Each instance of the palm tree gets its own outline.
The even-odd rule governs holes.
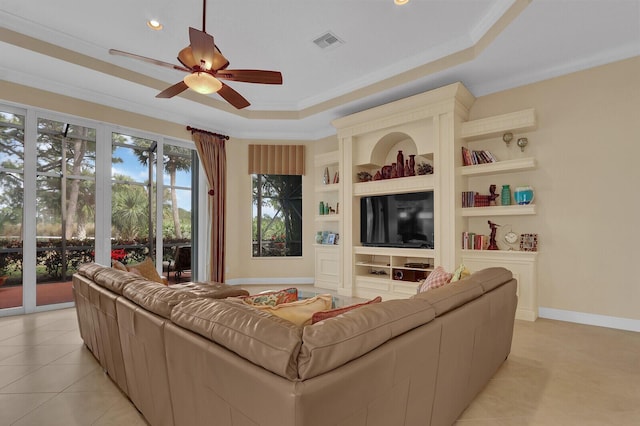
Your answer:
[[[192,163],[191,160],[191,151],[188,149],[170,145],[166,145],[163,164],[166,171],[169,175],[170,181],[171,210],[175,233],[175,238],[179,239],[183,238],[181,230],[178,204],[177,200],[176,181],[177,171],[190,171]],[[139,161],[142,165],[147,166],[154,145],[146,149],[135,149],[134,151]],[[147,140],[140,140],[137,138],[133,138],[134,144],[144,147],[148,146]]]

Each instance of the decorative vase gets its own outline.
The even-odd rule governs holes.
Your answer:
[[[510,205],[511,205],[511,193],[510,186],[508,185],[504,185],[502,186],[501,195],[501,205],[505,206]]]
[[[409,160],[405,160],[404,172],[404,176],[406,177],[411,176],[411,172],[409,164]]]
[[[390,179],[391,177],[392,166],[386,165],[382,167],[382,179]]]
[[[324,206],[324,202],[322,201],[320,201],[319,206],[319,215],[324,215],[324,211],[325,207]]]
[[[396,178],[399,176],[398,173],[399,171],[396,163],[393,163],[391,166],[391,178]],[[401,170],[404,170],[402,169],[404,168],[400,167]]]
[[[403,154],[402,150],[399,150],[397,156],[397,161],[396,165],[397,173],[397,177],[402,177],[406,174],[404,174],[404,169],[405,163]]]
[[[375,181],[382,180],[383,178],[381,172],[378,170],[374,176],[373,179]]]
[[[326,185],[330,183],[330,179],[328,167],[325,167],[323,178],[323,183]]]
[[[522,205],[526,205],[532,203],[534,198],[534,193],[533,189],[529,186],[524,186],[520,187],[516,187],[514,191],[514,198],[517,204]]]
[[[316,235],[315,240],[316,244],[321,244],[323,240],[323,238],[322,231],[318,231]]]
[[[415,155],[411,154],[413,155],[409,155],[409,160],[410,176],[415,176]]]

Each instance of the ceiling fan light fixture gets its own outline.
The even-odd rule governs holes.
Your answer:
[[[216,78],[210,74],[206,72],[194,72],[184,77],[184,82],[188,87],[197,92],[203,94],[210,94],[219,91],[222,87],[222,83]]]
[[[408,0],[394,0],[394,3],[399,6],[401,6],[406,4],[410,1]]]

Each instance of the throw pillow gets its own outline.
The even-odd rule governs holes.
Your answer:
[[[143,262],[133,265],[126,266],[127,271],[140,275],[146,279],[150,281],[154,281],[166,285],[165,281],[162,278],[157,272],[151,258],[147,257]]]
[[[451,281],[452,282],[458,281],[471,275],[471,272],[466,268],[464,264],[460,264],[460,265],[453,274]]]
[[[311,323],[312,316],[315,312],[329,310],[332,304],[332,296],[329,294],[322,294],[310,298],[288,303],[284,303],[274,306],[266,306],[254,305],[253,307],[264,311],[289,321],[299,326],[303,326]]]
[[[382,300],[380,296],[373,299],[366,302],[351,305],[343,307],[325,311],[316,312],[312,315],[312,319],[311,323],[314,324],[320,321],[337,316],[344,313],[363,306],[375,303],[380,303]]]
[[[443,267],[439,266],[432,271],[419,288],[419,293],[443,286],[451,281],[453,274],[446,272]]]
[[[298,300],[298,295],[297,288],[288,288],[283,290],[266,292],[244,297],[241,299],[247,304],[255,306],[276,306],[285,303],[294,302]]]
[[[116,260],[113,260],[112,263],[112,267],[117,270],[120,270],[125,272],[128,271],[126,266],[122,263]]]

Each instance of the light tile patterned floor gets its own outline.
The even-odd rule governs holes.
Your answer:
[[[0,426],[11,425],[55,426],[94,425],[143,425],[147,424],[135,408],[106,375],[89,351],[85,348],[80,338],[74,308],[22,316],[0,318]]]
[[[455,426],[548,426],[595,425],[640,426],[640,333],[629,332],[540,319],[534,323],[517,321],[512,350],[509,359],[457,422]],[[68,426],[147,425],[133,406],[104,373],[79,337],[74,309],[67,309],[24,316],[0,318],[0,425],[63,425]]]

